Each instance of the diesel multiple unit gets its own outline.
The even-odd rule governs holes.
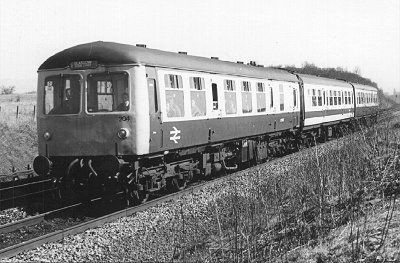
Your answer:
[[[105,189],[110,185],[119,185],[134,201],[145,201],[150,193],[166,188],[181,189],[189,181],[198,176],[206,177],[213,173],[235,170],[240,166],[263,161],[271,156],[283,153],[318,140],[325,140],[340,133],[345,128],[352,128],[359,121],[376,117],[378,108],[377,88],[344,81],[288,72],[284,70],[268,68],[199,57],[109,42],[94,42],[73,47],[56,54],[44,62],[38,70],[37,115],[39,155],[34,162],[34,169],[39,174],[52,176],[65,187],[72,184],[76,187]]]

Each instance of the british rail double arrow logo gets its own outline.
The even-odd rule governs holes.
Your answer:
[[[174,125],[173,129],[175,130],[169,132],[171,133],[169,134],[174,135],[169,138],[171,139],[169,140],[174,141],[175,145],[176,144],[178,143],[177,139],[178,141],[181,137],[177,135],[181,133],[181,130],[178,130]]]

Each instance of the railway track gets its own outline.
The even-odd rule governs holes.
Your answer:
[[[21,252],[35,248],[45,243],[58,241],[69,235],[72,235],[84,232],[88,229],[97,227],[109,222],[114,221],[122,217],[125,217],[157,205],[164,202],[176,199],[182,196],[212,185],[217,184],[228,178],[233,178],[258,168],[260,166],[253,166],[229,175],[216,178],[211,181],[199,182],[192,185],[183,190],[152,200],[138,206],[125,208],[115,212],[94,218],[84,222],[42,235],[22,242],[14,245],[3,248],[0,251],[0,258],[6,258],[14,256]],[[55,214],[60,213],[64,210],[78,208],[84,204],[79,203],[32,217],[13,223],[1,226],[0,227],[0,234],[6,233],[20,229],[23,227],[32,226],[40,223],[51,217]],[[291,157],[291,156],[297,152],[269,161],[266,165],[273,165],[275,162],[284,160]],[[379,122],[386,120],[391,114],[385,114],[379,118]]]
[[[9,208],[28,204],[26,203],[32,203],[33,199],[42,197],[42,199],[49,193],[53,192],[57,190],[52,184],[52,180],[48,178],[46,179],[36,177],[32,180],[29,180],[25,182],[14,182],[6,184],[2,183],[0,190],[0,209],[3,210]]]
[[[60,230],[55,231],[8,247],[2,248],[0,251],[0,258],[6,258],[14,256],[26,250],[33,249],[45,243],[58,241],[69,235],[74,235],[83,232],[88,229],[97,227],[102,225],[147,209],[167,201],[178,199],[180,197],[209,186],[220,183],[228,178],[233,178],[251,170],[255,169],[259,166],[253,166],[227,176],[219,177],[215,178],[211,181],[205,181],[196,183],[183,190],[160,197],[149,201],[143,204],[133,207],[129,207],[106,215],[100,216],[85,222]],[[51,217],[55,213],[59,213],[66,209],[77,208],[84,204],[80,203],[67,207],[48,212],[34,217],[27,218],[23,220],[6,225],[0,226],[0,234],[2,234],[17,230],[23,227],[32,226],[40,223],[46,220],[47,217]],[[288,158],[292,155],[290,154],[281,158],[270,161],[268,164],[271,165],[283,158]]]

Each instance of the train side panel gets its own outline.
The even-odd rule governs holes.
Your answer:
[[[377,90],[376,88],[360,84],[352,83],[354,87],[355,93],[355,102],[356,110],[355,117],[357,118],[361,118],[377,114],[378,110],[379,103]]]
[[[331,80],[305,75],[301,75],[304,87],[304,104],[305,109],[304,126],[305,129],[323,124],[332,123],[348,120],[354,117],[354,108],[352,98],[353,89],[351,85],[342,81]]]
[[[152,95],[157,94],[157,99],[149,99],[159,102],[159,108],[151,122],[150,141],[150,152],[156,152],[189,147],[224,141],[289,130],[299,126],[300,116],[300,96],[298,83],[246,78],[234,76],[181,71],[164,69],[159,69],[156,74],[157,80],[157,92],[151,91]],[[198,87],[195,87],[194,78],[198,78],[196,80]],[[178,105],[170,106],[171,101]],[[171,108],[176,107],[175,111]]]

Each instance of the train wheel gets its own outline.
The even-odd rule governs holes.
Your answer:
[[[180,191],[186,188],[187,184],[187,181],[184,179],[172,178],[167,180],[167,190],[169,190],[171,192],[175,192]]]
[[[61,181],[59,188],[59,195],[61,202],[65,205],[71,204],[76,201],[77,197],[76,196],[76,190],[75,181],[71,178],[63,178]]]
[[[137,205],[146,203],[148,200],[150,195],[149,192],[148,192],[144,190],[132,190],[130,194],[130,198],[132,201],[133,205]]]

